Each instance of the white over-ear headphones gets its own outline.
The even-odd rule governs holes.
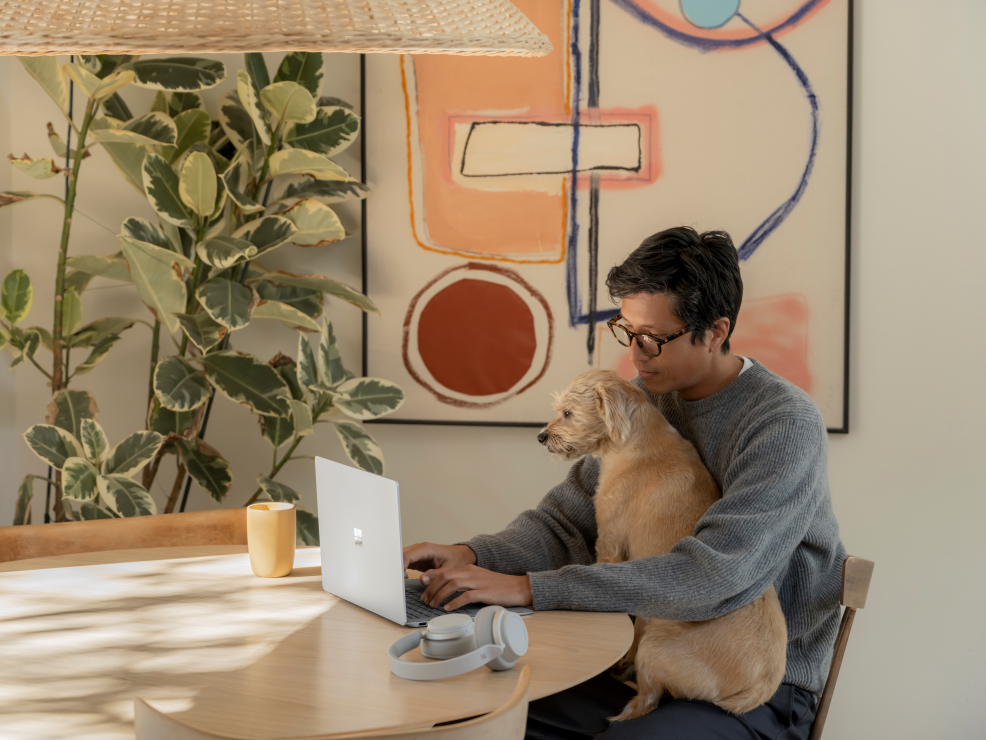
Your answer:
[[[447,614],[430,620],[425,631],[415,631],[397,640],[389,649],[390,670],[399,677],[415,680],[432,680],[446,678],[466,673],[485,664],[492,670],[498,671],[511,669],[528,650],[528,633],[522,617],[499,606],[487,606],[479,611],[474,620],[465,614]],[[432,663],[418,663],[402,660],[401,656],[420,645],[423,656],[440,661]]]

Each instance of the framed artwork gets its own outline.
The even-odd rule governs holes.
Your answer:
[[[609,367],[629,378],[636,374],[628,355],[604,325],[618,310],[608,299],[604,276],[646,237],[671,225],[727,230],[738,250],[746,294],[731,342],[735,353],[751,356],[812,395],[831,432],[848,432],[848,252],[852,3],[845,0],[513,0],[551,40],[555,50],[543,59],[372,55],[363,59],[365,172],[374,196],[364,203],[364,287],[384,316],[369,318],[364,331],[364,372],[381,374],[401,384],[408,396],[402,409],[382,422],[539,426],[551,417],[550,395],[588,367]]]

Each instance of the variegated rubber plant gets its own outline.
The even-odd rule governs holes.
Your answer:
[[[322,315],[326,294],[373,313],[377,308],[360,292],[326,276],[275,271],[263,265],[264,255],[284,246],[319,247],[345,239],[345,231],[331,204],[367,196],[367,188],[330,159],[350,145],[359,132],[360,119],[345,101],[319,96],[324,72],[321,53],[288,53],[271,79],[261,54],[247,54],[234,86],[220,97],[217,116],[210,115],[199,93],[226,80],[226,67],[216,60],[188,58],[142,60],[136,57],[103,55],[61,65],[51,56],[20,60],[64,113],[77,137],[74,151],[48,124],[54,154],[67,160],[64,169],[52,158],[10,157],[13,166],[36,178],[67,177],[66,198],[23,190],[0,193],[0,206],[44,198],[63,202],[64,222],[56,272],[53,329],[19,326],[33,303],[31,281],[18,269],[3,281],[0,338],[14,353],[11,368],[29,361],[48,378],[53,394],[45,424],[33,425],[24,435],[31,449],[54,469],[56,519],[146,515],[158,511],[149,490],[166,455],[176,455],[177,473],[163,511],[174,512],[187,475],[221,503],[234,483],[228,461],[202,438],[215,392],[249,408],[259,417],[261,434],[273,448],[271,469],[244,504],[258,500],[299,501],[299,494],[275,478],[318,423],[331,423],[352,463],[368,471],[383,473],[383,452],[359,422],[395,411],[403,401],[402,389],[383,379],[357,378],[343,366],[332,326]],[[74,378],[93,369],[136,322],[152,330],[146,426],[110,449],[98,422],[95,398],[70,386]],[[83,160],[103,149],[127,182],[146,196],[158,222],[132,216],[122,223],[116,255],[68,255],[76,189]],[[82,295],[96,276],[131,284],[151,314],[151,321],[111,317],[82,324]],[[296,359],[278,352],[270,361],[230,349],[231,333],[247,328],[253,319],[273,320],[298,333]],[[157,90],[150,112],[135,117],[120,92],[129,84]],[[45,476],[28,475],[20,486],[15,523],[29,523],[34,481]],[[317,518],[299,508],[298,533],[302,542],[318,543]],[[71,121],[69,79],[88,98],[81,126]],[[41,346],[53,352],[50,374],[37,360]],[[71,367],[71,350],[88,348],[87,357]],[[162,342],[174,351],[162,357]],[[142,470],[140,483],[129,477]],[[82,504],[77,514],[68,501]]]

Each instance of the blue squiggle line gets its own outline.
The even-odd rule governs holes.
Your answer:
[[[785,20],[764,32],[752,26],[758,35],[743,39],[716,39],[693,35],[678,30],[661,21],[642,7],[634,0],[610,0],[615,4],[641,22],[660,31],[676,42],[705,51],[720,49],[739,48],[753,44],[769,38],[770,34],[776,33],[796,24],[825,0],[809,0]]]
[[[578,240],[579,226],[577,218],[578,191],[578,160],[580,135],[579,118],[581,83],[581,51],[579,47],[579,22],[580,0],[572,0],[572,33],[570,47],[573,63],[573,89],[572,112],[573,133],[572,154],[572,173],[570,193],[570,201],[569,228],[566,264],[566,290],[569,312],[569,324],[575,327],[582,312],[578,281]]]
[[[764,33],[740,13],[736,15],[755,30],[762,34],[767,41],[793,70],[808,99],[811,108],[812,124],[811,144],[808,160],[799,183],[794,193],[761,223],[746,239],[738,249],[738,259],[747,260],[770,234],[784,221],[800,200],[806,189],[813,168],[817,150],[819,134],[819,107],[816,95],[805,73],[785,47],[775,40],[770,33]]]

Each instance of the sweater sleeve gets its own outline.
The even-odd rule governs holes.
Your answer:
[[[497,572],[513,575],[523,575],[533,571],[553,571],[571,564],[587,565],[594,562],[596,527],[594,503],[593,499],[598,479],[599,460],[587,457],[575,463],[564,481],[549,492],[535,509],[523,512],[501,532],[491,535],[481,535],[461,544],[466,544],[475,552],[478,566]]]
[[[699,520],[692,535],[678,542],[669,553],[621,563],[572,564],[556,569],[529,573],[535,610],[566,609],[627,612],[656,618],[695,621],[717,617],[750,603],[763,594],[787,566],[794,549],[802,542],[818,503],[818,491],[826,489],[827,440],[822,424],[801,418],[764,423],[742,442],[723,482],[724,496]]]

